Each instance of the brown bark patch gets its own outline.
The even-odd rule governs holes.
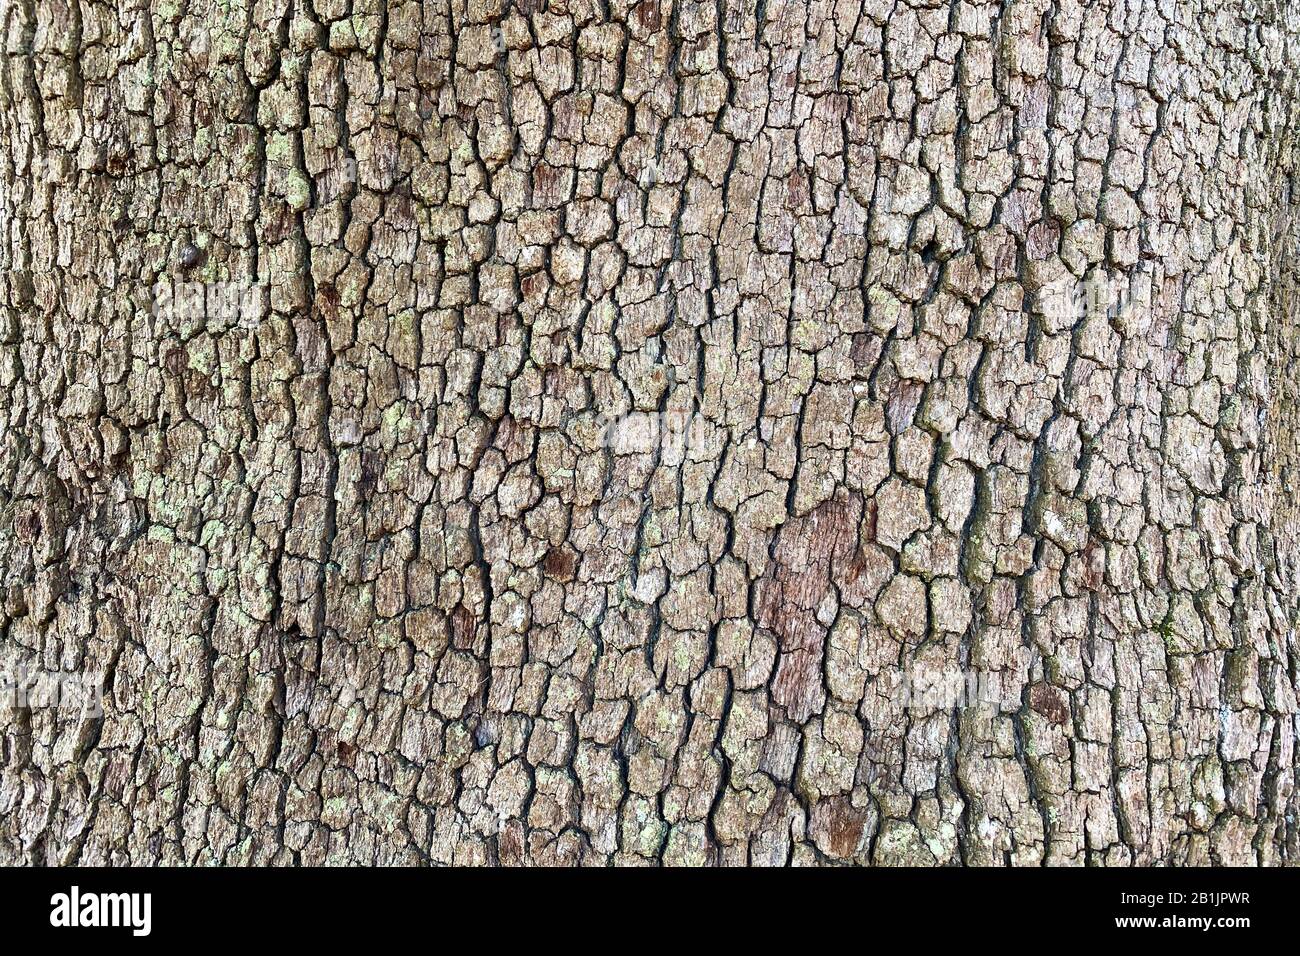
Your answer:
[[[577,561],[576,555],[570,550],[563,548],[552,548],[548,552],[543,562],[543,571],[550,577],[562,582],[568,582],[574,579]]]
[[[640,25],[650,32],[657,31],[662,26],[662,14],[656,0],[643,0],[635,9],[635,14]]]
[[[793,719],[801,722],[822,709],[825,699],[821,676],[827,627],[817,619],[818,610],[834,593],[832,581],[845,581],[852,574],[862,510],[861,500],[842,491],[803,517],[792,519],[779,531],[772,562],[757,588],[757,622],[777,634],[780,652],[772,690],[773,701],[786,707]]]
[[[1063,725],[1068,722],[1070,713],[1068,704],[1062,692],[1044,683],[1039,683],[1032,686],[1029,691],[1029,705],[1032,710],[1045,718],[1051,723],[1057,725]]]
[[[328,283],[323,283],[318,287],[315,299],[316,311],[329,322],[335,321],[338,316],[338,307],[341,301],[340,296],[334,286]]]
[[[463,605],[458,605],[451,615],[451,625],[453,646],[459,650],[472,649],[476,627],[475,614]]]
[[[868,819],[867,810],[853,807],[848,797],[839,797],[820,801],[812,812],[811,829],[819,847],[829,855],[841,859],[853,857],[858,851]]]

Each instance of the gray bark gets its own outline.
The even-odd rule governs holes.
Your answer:
[[[9,668],[103,680],[102,714],[30,700],[0,709],[0,863],[1281,864],[1297,862],[1297,681],[1297,68],[1300,21],[1273,0],[717,2],[270,0],[3,0],[0,72],[0,649]]]

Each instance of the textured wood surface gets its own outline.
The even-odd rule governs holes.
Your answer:
[[[1297,301],[1300,24],[1293,4],[1234,0],[689,2],[278,0],[2,0],[0,15],[0,649],[9,664],[104,676],[102,717],[37,706],[0,708],[0,863],[1289,864],[1297,861]],[[980,677],[987,701],[899,694],[900,682],[946,673]]]

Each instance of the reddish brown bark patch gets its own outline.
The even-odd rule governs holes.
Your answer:
[[[662,14],[656,0],[644,0],[633,9],[640,25],[649,32],[657,31],[662,26]]]
[[[851,858],[857,854],[868,819],[867,810],[853,807],[848,797],[843,796],[820,801],[812,811],[811,829],[819,848],[831,856],[841,859]]]
[[[1070,711],[1063,692],[1044,683],[1039,683],[1031,686],[1029,693],[1029,705],[1032,710],[1045,718],[1053,724],[1062,725],[1068,722]]]
[[[502,866],[523,866],[526,862],[525,855],[524,830],[522,822],[516,819],[508,822],[502,829],[498,838],[498,863]]]
[[[817,618],[817,609],[835,592],[831,582],[845,580],[852,572],[858,550],[858,531],[862,513],[861,499],[842,491],[803,517],[790,520],[779,531],[771,565],[757,587],[756,617],[759,625],[776,633],[779,646],[777,669],[772,688],[773,700],[786,708],[792,719],[800,722],[821,711],[826,700],[821,673],[827,629]]]
[[[467,650],[473,647],[476,624],[475,614],[463,605],[458,605],[451,615],[452,645],[459,650]]]
[[[543,562],[543,571],[550,577],[562,582],[568,582],[573,580],[575,574],[577,561],[576,554],[566,548],[552,548],[548,552]]]

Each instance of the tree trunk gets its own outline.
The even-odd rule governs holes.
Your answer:
[[[1275,0],[713,2],[250,0],[4,0],[0,109],[0,649],[15,674],[102,687],[102,707],[18,694],[0,712],[0,862],[41,863],[1285,864],[1300,859],[1297,794],[1297,247],[1297,20]]]

